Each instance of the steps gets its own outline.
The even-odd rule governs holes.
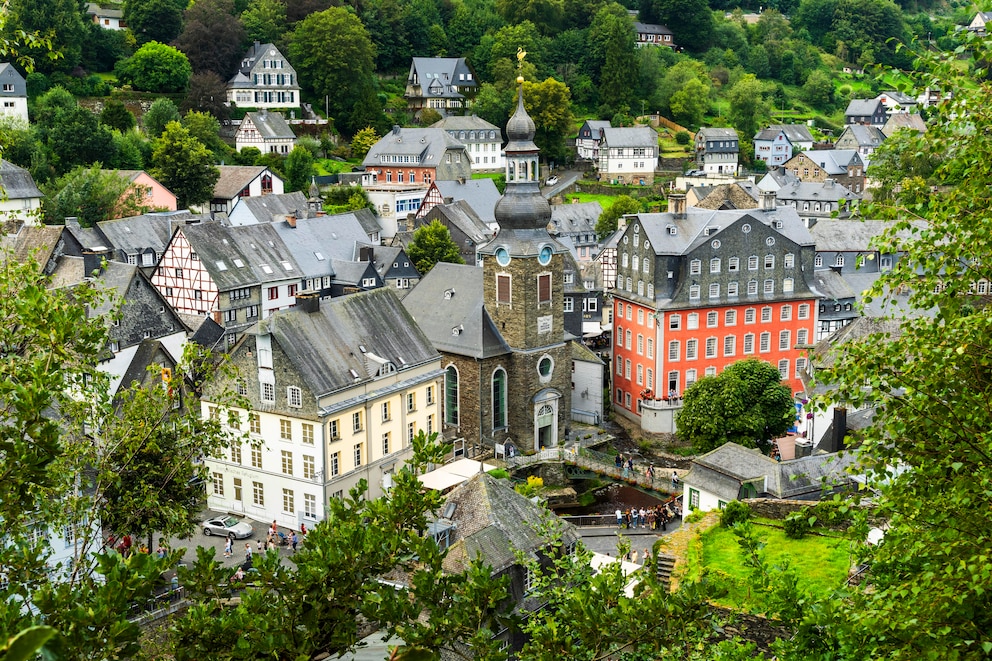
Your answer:
[[[666,591],[670,591],[671,587],[671,576],[674,570],[675,564],[675,558],[667,554],[660,553],[655,556],[655,560],[656,575],[659,581],[664,587]]]

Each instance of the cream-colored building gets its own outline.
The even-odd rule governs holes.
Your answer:
[[[440,430],[441,358],[390,288],[384,288],[326,300],[303,292],[293,309],[277,312],[250,329],[230,354],[238,373],[214,383],[201,399],[203,416],[215,416],[237,437],[223,456],[207,458],[212,483],[207,486],[210,509],[241,513],[250,518],[295,529],[325,519],[328,499],[344,496],[364,478],[368,484],[367,498],[378,498],[390,487],[391,477],[412,456],[411,440],[421,429],[429,433]],[[251,402],[252,411],[232,409],[237,415],[233,425],[221,403],[224,392],[240,394]]]

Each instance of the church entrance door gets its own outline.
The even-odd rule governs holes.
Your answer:
[[[555,437],[554,432],[555,416],[553,407],[548,404],[543,404],[538,411],[536,423],[537,428],[538,450],[547,447],[553,447]]]

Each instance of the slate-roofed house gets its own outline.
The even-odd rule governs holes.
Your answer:
[[[573,367],[572,388],[572,419],[585,424],[598,425],[602,423],[604,415],[603,393],[604,389],[604,372],[605,365],[602,359],[580,342],[571,342]]]
[[[246,113],[235,134],[235,146],[238,152],[247,147],[255,147],[263,153],[275,153],[286,155],[293,149],[296,136],[289,124],[281,113],[277,112],[262,111]]]
[[[885,107],[890,116],[894,114],[899,114],[912,113],[916,112],[919,102],[917,98],[911,95],[895,90],[887,90],[882,92],[876,97]]]
[[[464,58],[439,58],[413,57],[404,96],[407,100],[409,110],[417,116],[422,109],[429,108],[436,110],[443,116],[462,114],[471,104],[471,100],[478,88],[478,84],[471,69]]]
[[[813,148],[813,137],[806,125],[802,124],[794,124],[780,125],[771,125],[757,133],[754,137],[754,154],[756,159],[762,160],[770,167],[779,166],[792,157],[795,152],[808,150]]]
[[[6,260],[8,256],[17,263],[26,263],[31,258],[37,262],[42,274],[51,276],[63,255],[67,253],[67,237],[71,242],[71,237],[65,230],[64,226],[52,225],[30,225],[24,224],[14,231],[3,234],[0,238],[0,260]]]
[[[214,192],[210,204],[210,211],[230,214],[236,204],[240,198],[284,193],[284,183],[281,177],[275,174],[265,166],[227,166],[219,165],[220,176],[214,187]]]
[[[494,235],[489,226],[479,218],[467,200],[460,200],[450,203],[433,206],[429,212],[421,219],[417,220],[417,227],[429,224],[435,220],[440,221],[450,232],[452,239],[459,248],[459,253],[466,265],[477,265],[476,250],[478,246],[488,242]]]
[[[86,5],[86,13],[91,19],[93,23],[105,29],[112,30],[124,30],[128,27],[123,19],[123,10],[121,4],[115,3],[111,6],[104,7],[98,2],[88,2]]]
[[[685,507],[705,511],[720,509],[733,500],[758,497],[815,501],[830,493],[854,487],[856,482],[844,471],[856,461],[856,453],[832,454],[820,454],[784,461],[775,460],[756,449],[746,448],[735,443],[728,443],[693,460],[690,471],[683,477]]]
[[[829,178],[844,186],[854,193],[859,194],[864,191],[865,177],[865,163],[856,150],[846,150],[833,149],[829,150],[815,150],[799,153],[781,167],[804,182],[822,182]]]
[[[871,155],[887,138],[881,127],[870,125],[853,124],[846,127],[834,144],[834,148],[840,150],[856,150],[867,165]]]
[[[299,108],[301,103],[300,88],[295,70],[274,44],[255,41],[246,53],[237,72],[227,83],[227,101],[236,105],[240,108]]]
[[[687,206],[715,210],[751,209],[760,207],[760,190],[749,181],[743,180],[731,183],[705,187],[693,186],[686,192],[686,200]]]
[[[887,109],[878,97],[871,99],[852,99],[845,111],[845,125],[859,124],[870,125],[880,127],[884,125],[888,117]]]
[[[849,217],[853,208],[860,200],[861,196],[852,192],[844,186],[829,178],[821,182],[805,182],[797,180],[788,185],[782,187],[775,193],[778,204],[791,206],[795,208],[807,227],[812,227],[822,220]]]
[[[898,131],[903,129],[923,133],[926,131],[926,125],[921,115],[917,113],[895,113],[890,116],[881,130],[886,137],[891,137]]]
[[[366,172],[373,175],[373,184],[428,184],[436,180],[471,179],[471,162],[465,144],[454,138],[445,129],[433,128],[406,128],[396,126],[370,149],[363,161]]]
[[[98,222],[96,226],[99,233],[105,240],[103,245],[113,250],[113,259],[144,268],[151,268],[155,266],[171,240],[173,231],[177,226],[209,221],[209,215],[195,215],[186,210],[171,212],[151,213],[125,218]]]
[[[736,130],[732,128],[701,128],[696,134],[695,142],[696,162],[696,167],[708,174],[722,174],[733,175],[737,173],[739,158],[739,137]]]
[[[822,268],[814,271],[814,279],[817,290],[823,296],[819,303],[817,319],[816,341],[819,341],[861,316],[857,306],[859,296],[851,287],[839,271],[831,268]]]
[[[311,207],[306,196],[300,191],[289,193],[271,194],[260,197],[244,197],[237,200],[233,209],[228,215],[230,224],[235,226],[256,224],[266,222],[284,221],[290,216],[300,219],[304,219],[321,215],[322,211],[314,211]]]
[[[599,150],[598,172],[600,177],[607,180],[633,184],[650,185],[654,183],[654,173],[658,156],[658,134],[651,126],[635,126],[637,127],[602,128]]]
[[[0,114],[16,117],[27,123],[29,119],[27,99],[26,80],[10,63],[0,63]]]
[[[987,31],[987,27],[988,22],[992,21],[992,12],[978,11],[967,27],[967,30],[977,33],[981,35],[985,35]]]
[[[635,20],[633,23],[637,40],[636,42],[638,47],[660,45],[675,48],[674,37],[674,33],[664,25],[658,24],[643,23]]]
[[[41,202],[42,194],[28,171],[6,160],[0,160],[0,217],[0,221],[9,223],[16,220],[23,221],[29,224],[41,224],[40,218],[36,217],[41,213]]]
[[[332,263],[335,273],[332,283],[331,296],[340,296],[383,287],[385,283],[382,277],[371,262],[363,261],[333,259]]]
[[[576,140],[576,145],[577,155],[579,159],[588,159],[593,161],[598,164],[599,160],[599,152],[600,142],[602,138],[602,129],[611,128],[611,122],[607,120],[594,120],[590,119],[585,121],[579,129]]]
[[[495,210],[501,196],[493,180],[488,178],[476,179],[438,179],[432,185],[442,197],[445,203],[462,200],[469,204],[475,213],[490,229],[494,234],[499,228],[495,214]]]
[[[505,164],[502,148],[502,132],[500,128],[473,114],[464,116],[458,115],[448,116],[433,124],[430,128],[440,128],[445,130],[453,137],[466,145],[471,161],[472,172],[503,171]]]
[[[575,251],[575,257],[581,262],[588,262],[594,260],[598,255],[600,250],[595,227],[599,217],[604,212],[599,202],[594,202],[552,205],[552,217],[551,222],[553,226],[552,234],[557,237],[568,237],[571,241]]]
[[[389,287],[332,299],[302,292],[294,309],[281,311],[252,326],[230,353],[237,375],[224,376],[208,387],[202,399],[202,416],[219,416],[218,395],[237,389],[252,403],[252,413],[235,409],[241,422],[232,432],[247,435],[244,443],[237,442],[221,457],[207,458],[211,479],[207,504],[213,509],[243,513],[248,517],[294,529],[326,519],[329,499],[345,497],[361,478],[368,481],[370,499],[383,495],[386,476],[401,469],[412,452],[411,439],[421,430],[431,434],[440,425],[441,359]]]
[[[144,170],[104,170],[104,172],[116,172],[119,176],[128,180],[136,187],[144,190],[143,206],[148,210],[161,211],[175,211],[177,207],[177,198],[171,191]]]
[[[385,286],[394,288],[400,297],[404,296],[408,290],[419,282],[421,275],[402,247],[380,246],[360,247],[368,249],[369,253],[362,250],[363,255],[359,257],[363,261],[371,261],[383,282]],[[371,258],[367,260],[362,258],[367,254]]]

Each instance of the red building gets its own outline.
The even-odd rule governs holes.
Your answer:
[[[774,194],[764,194],[761,208],[746,210],[685,209],[684,196],[671,195],[670,213],[629,216],[626,229],[618,244],[618,278],[614,296],[613,409],[636,420],[644,401],[680,397],[694,381],[718,373],[737,360],[756,357],[775,366],[794,392],[802,389],[799,377],[805,366],[804,351],[796,347],[814,342],[818,293],[811,287],[815,249],[812,237],[793,208],[775,206]]]

